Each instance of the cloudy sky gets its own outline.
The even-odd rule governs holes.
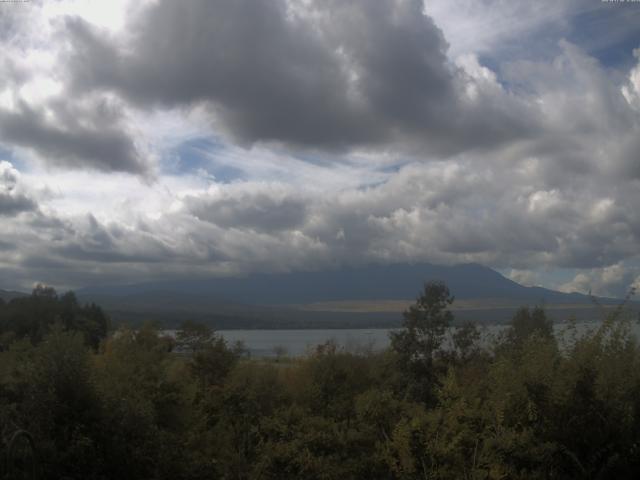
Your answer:
[[[313,270],[374,263],[427,262],[446,264],[476,262],[491,266],[523,284],[619,296],[640,277],[640,3],[592,0],[536,1],[494,0],[353,0],[49,1],[0,2],[0,288],[28,288],[37,280],[63,288],[94,284],[254,272]]]

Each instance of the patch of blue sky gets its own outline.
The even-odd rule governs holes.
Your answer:
[[[549,286],[552,288],[556,288],[573,280],[577,274],[583,270],[572,268],[554,268],[552,269],[544,269],[537,272],[538,279],[542,285]]]
[[[498,46],[491,52],[484,52],[479,58],[480,62],[484,64],[493,70],[499,68],[500,63],[504,61],[532,61],[549,60],[557,56],[560,51],[559,41],[562,37],[561,32],[555,24],[546,24],[532,30],[526,34]]]
[[[570,18],[570,32],[566,39],[580,46],[590,55],[598,59],[601,64],[609,68],[627,69],[637,61],[633,56],[633,50],[640,47],[640,2],[603,2],[600,8],[583,11]]]
[[[502,65],[517,61],[548,61],[557,56],[561,50],[559,43],[561,39],[566,37],[566,32],[556,20],[552,20],[534,25],[524,30],[512,32],[491,43],[491,48],[484,48],[476,52],[480,64],[495,72],[500,72]]]
[[[297,153],[292,156],[296,159],[316,166],[325,167],[337,164],[344,164],[346,161],[345,157],[341,156],[335,156],[327,153],[305,152]]]
[[[12,150],[5,148],[0,145],[0,161],[7,161],[13,165],[13,167],[19,171],[24,172],[28,171],[28,165],[17,156]]]
[[[496,44],[492,49],[479,52],[478,59],[480,63],[498,74],[498,81],[506,88],[511,87],[499,73],[502,66],[513,61],[531,60],[529,61],[551,60],[561,52],[560,40],[567,40],[598,60],[603,67],[626,71],[638,61],[633,55],[633,50],[640,47],[640,2],[625,1],[627,2],[602,2],[596,5],[578,9],[568,15],[564,22],[550,21],[507,41]]]
[[[501,43],[489,51],[482,51],[477,54],[478,62],[496,74],[496,80],[505,90],[522,89],[522,84],[512,84],[503,74],[503,68],[515,62],[527,61],[536,62],[549,62],[561,53],[560,41],[563,37],[555,24],[545,24],[516,38],[510,38],[508,42]]]
[[[162,168],[164,173],[176,175],[197,174],[205,173],[214,178],[216,182],[227,183],[246,178],[244,171],[227,163],[228,159],[223,153],[228,149],[222,142],[210,137],[203,137],[186,141],[172,149],[163,157]]]
[[[362,183],[356,187],[357,192],[358,191],[365,191],[379,187],[384,185],[390,180],[388,178],[377,180],[373,180],[366,182]]]
[[[388,165],[382,166],[376,169],[376,171],[382,173],[393,174],[397,173],[404,167],[409,164],[414,162],[408,160]]]

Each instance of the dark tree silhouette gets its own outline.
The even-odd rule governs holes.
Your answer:
[[[404,318],[402,330],[391,333],[391,347],[396,354],[402,371],[406,372],[413,394],[417,399],[429,402],[432,398],[433,390],[437,377],[434,364],[434,360],[441,347],[446,331],[453,320],[453,315],[448,308],[453,302],[454,298],[445,284],[441,282],[427,282],[422,293],[417,299],[416,303],[403,313]]]

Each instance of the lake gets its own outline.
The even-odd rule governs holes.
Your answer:
[[[349,351],[356,351],[368,349],[381,350],[389,346],[389,333],[394,329],[307,329],[285,330],[223,330],[217,331],[231,344],[241,340],[251,356],[260,357],[272,357],[277,356],[277,349],[289,356],[301,356],[309,352],[315,346],[333,340],[341,347]],[[493,338],[506,328],[504,325],[489,325],[481,328],[482,334],[482,343],[489,344]],[[586,332],[597,327],[599,322],[576,323],[577,332]],[[567,324],[563,323],[553,325],[559,339],[564,336]],[[634,321],[632,328],[635,335],[640,337],[640,325]]]

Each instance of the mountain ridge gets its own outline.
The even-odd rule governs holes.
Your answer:
[[[476,321],[482,323],[506,323],[521,305],[543,305],[554,320],[561,321],[573,316],[579,320],[597,320],[604,311],[594,308],[593,298],[583,294],[559,292],[541,287],[525,287],[488,267],[477,264],[463,264],[448,266],[420,263],[409,264],[376,265],[311,272],[249,274],[243,277],[222,277],[201,279],[167,280],[129,284],[93,286],[77,289],[76,294],[81,302],[94,302],[103,307],[112,318],[115,324],[139,324],[149,320],[156,321],[168,328],[175,328],[185,319],[203,322],[220,329],[271,328],[391,328],[399,326],[402,318],[401,312],[412,303],[420,293],[424,283],[430,281],[444,281],[457,301],[451,306],[458,321]],[[597,298],[598,303],[607,308],[620,303],[619,299]]]
[[[7,302],[15,298],[18,298],[28,296],[29,294],[22,292],[12,290],[8,290],[0,289],[0,297],[3,301]]]
[[[577,293],[564,293],[541,287],[527,287],[509,279],[491,268],[477,264],[463,264],[448,266],[421,263],[417,264],[404,264],[380,265],[311,272],[277,273],[261,273],[238,277],[223,277],[195,280],[146,282],[127,285],[109,285],[80,288],[76,293],[82,297],[118,297],[148,295],[153,293],[178,294],[194,297],[205,297],[219,302],[255,305],[281,305],[348,300],[413,299],[419,294],[423,284],[428,281],[442,281],[447,284],[452,294],[458,299],[481,298],[504,298],[531,303],[586,303],[591,301],[588,295]],[[615,302],[615,299],[601,298],[605,302]]]

